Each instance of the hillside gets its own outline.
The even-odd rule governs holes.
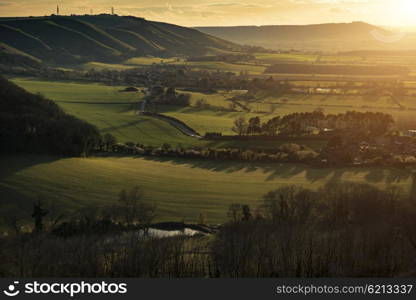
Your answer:
[[[298,49],[302,48],[319,50],[324,49],[336,49],[338,50],[375,48],[382,43],[374,38],[375,31],[380,35],[391,36],[392,33],[384,29],[362,22],[354,22],[352,23],[306,25],[287,25],[253,26],[209,27],[196,27],[199,31],[209,34],[237,43],[255,45],[275,49],[294,48]]]
[[[212,54],[232,50],[236,45],[202,33],[196,30],[165,23],[148,21],[142,18],[130,17],[124,17],[113,15],[84,15],[82,16],[58,16],[19,18],[0,18],[0,42],[7,47],[15,49],[26,55],[49,63],[60,64],[72,64],[90,61],[115,62],[123,60],[130,57],[150,55],[157,56],[196,55]]]
[[[67,158],[52,156],[26,155],[7,155],[0,158],[0,184],[0,213],[28,217],[34,201],[38,196],[65,211],[77,209],[88,206],[95,207],[114,204],[121,190],[130,188],[138,184],[143,188],[145,200],[158,206],[157,219],[161,221],[179,221],[196,222],[201,213],[205,215],[208,223],[217,224],[227,220],[226,212],[229,205],[235,202],[257,206],[265,192],[283,186],[292,184],[314,189],[318,188],[332,181],[365,182],[369,180],[377,187],[382,188],[397,186],[407,192],[411,186],[411,172],[405,169],[365,168],[312,168],[301,165],[288,164],[244,163],[222,161],[124,157]]]
[[[89,152],[100,140],[100,136],[97,129],[93,126],[72,116],[67,114],[57,105],[53,101],[46,99],[42,96],[29,93],[4,78],[0,77],[0,125],[0,143],[2,146],[0,152],[7,153],[25,152],[26,153],[38,153],[57,154],[75,156]]]
[[[34,57],[2,43],[0,43],[0,63],[1,67],[0,70],[7,70],[8,67],[20,67],[28,69],[33,68],[40,68],[41,61]]]

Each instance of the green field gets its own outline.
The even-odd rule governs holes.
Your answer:
[[[253,145],[249,142],[240,141],[214,142],[199,140],[185,135],[164,121],[136,114],[137,102],[143,98],[143,93],[122,93],[123,86],[107,86],[99,84],[66,82],[52,82],[18,78],[12,80],[18,85],[33,93],[40,93],[57,102],[65,111],[97,126],[102,133],[110,133],[117,137],[119,142],[136,142],[148,145],[159,146],[164,143],[168,143],[174,146],[181,145],[186,147],[197,146],[222,147],[244,147],[274,148],[284,143],[281,141],[265,141]],[[201,134],[212,131],[220,131],[226,134],[234,134],[231,130],[234,119],[240,115],[244,115],[248,118],[256,115],[239,112],[216,112],[208,110],[197,110],[193,108],[186,108],[167,106],[160,106],[159,111],[176,118],[186,123]],[[192,97],[192,103],[202,98],[212,105],[225,107],[230,103],[225,100],[240,91],[233,92],[222,92],[218,94],[212,94],[190,93]],[[310,142],[304,143],[314,148],[322,147],[322,143]],[[273,116],[268,114],[267,119]]]
[[[170,64],[186,66],[196,70],[217,70],[238,73],[243,71],[253,75],[263,74],[267,66],[280,63],[315,63],[317,62],[331,64],[363,64],[396,63],[389,58],[380,58],[376,60],[372,58],[368,60],[357,56],[325,55],[321,55],[305,53],[256,53],[254,61],[232,63],[217,61],[198,62],[188,61],[182,58],[175,57],[167,58],[156,57],[150,56],[136,57],[128,59],[121,64],[114,64],[94,62],[87,63],[82,66],[85,70],[93,68],[97,70],[102,70],[106,69],[115,70],[121,70],[141,66],[146,66],[154,64]]]
[[[163,63],[166,64],[170,64],[176,62],[177,62],[178,58],[162,58],[150,56],[145,56],[147,57],[139,57],[131,58],[125,61],[124,64],[127,65],[131,65],[135,66],[139,65],[146,65],[159,64]]]
[[[54,100],[68,113],[85,120],[97,126],[102,133],[110,133],[117,137],[119,142],[139,142],[148,145],[160,146],[164,143],[170,143],[173,145],[181,144],[187,146],[195,144],[195,139],[185,135],[167,123],[153,118],[135,115],[135,111],[137,104],[143,97],[143,93],[124,93],[119,91],[126,87],[120,86],[107,86],[98,84],[84,83],[52,82],[21,79],[15,79],[14,82],[29,91],[36,93],[40,92],[47,97]]]
[[[165,142],[175,146],[179,144],[186,147],[195,146],[226,147],[250,147],[272,148],[280,145],[282,141],[271,141],[254,144],[247,142],[211,142],[199,140],[185,135],[164,121],[135,114],[139,103],[143,97],[143,93],[126,93],[120,92],[125,86],[108,86],[92,83],[60,82],[52,82],[19,78],[15,78],[14,82],[31,92],[40,93],[55,101],[66,111],[97,126],[102,133],[111,133],[121,142],[138,142],[149,145],[159,146]],[[281,116],[296,112],[309,112],[319,108],[323,109],[327,113],[342,113],[349,110],[366,111],[380,111],[391,114],[398,119],[412,119],[416,108],[414,97],[405,97],[401,102],[409,110],[401,110],[387,97],[376,98],[351,95],[285,95],[277,97],[266,95],[258,95],[255,101],[242,102],[252,109],[252,113],[238,112],[217,111],[192,107],[159,106],[158,111],[182,121],[201,134],[208,132],[221,132],[225,134],[234,134],[231,128],[236,117],[243,115],[247,119],[254,116],[259,116],[264,121],[276,116]],[[203,99],[211,106],[227,108],[232,102],[228,99],[244,91],[220,91],[214,94],[206,94],[195,92],[188,92],[191,96],[191,104],[195,106],[196,100]],[[305,143],[309,146],[316,148],[318,146]],[[272,105],[276,110],[271,113]]]
[[[216,93],[208,93],[210,94],[197,92],[182,91],[183,93],[187,93],[191,95],[191,105],[195,105],[196,101],[201,99],[205,100],[208,103],[213,106],[219,107],[228,108],[231,102],[229,99],[237,95],[241,94],[245,92],[244,90],[224,91],[221,90]]]
[[[132,103],[141,100],[143,96],[141,93],[123,93],[118,92],[126,87],[124,86],[109,86],[96,83],[85,83],[61,81],[48,81],[29,78],[12,78],[11,81],[32,93],[40,93],[51,99],[62,103],[66,102],[71,103],[79,102],[86,103],[101,103],[105,102],[110,103]]]
[[[224,134],[235,134],[232,130],[233,125],[233,121],[239,116],[244,116],[248,118],[256,115],[240,112],[216,112],[209,110],[198,110],[194,108],[173,108],[168,106],[166,107],[160,107],[161,111],[166,115],[171,116],[180,120],[187,124],[199,133],[203,135],[207,132],[221,132]]]
[[[237,74],[241,72],[246,72],[249,74],[254,75],[263,74],[265,70],[264,66],[252,64],[244,63],[237,63],[215,62],[187,62],[183,65],[193,68],[191,69],[218,71],[216,70],[227,72],[232,72]]]
[[[124,64],[128,66],[139,66],[157,64],[169,64],[180,65],[188,67],[192,69],[199,70],[205,70],[231,72],[238,73],[242,71],[247,72],[251,74],[261,74],[265,71],[265,66],[248,63],[229,63],[217,61],[207,62],[202,61],[200,62],[187,61],[182,59],[176,58],[170,58],[146,57],[135,57],[137,58],[132,58],[125,61]]]
[[[0,158],[0,193],[9,197],[0,201],[0,212],[28,219],[33,202],[38,196],[58,210],[74,210],[87,206],[100,206],[114,203],[120,190],[139,185],[144,189],[146,200],[159,206],[158,220],[185,221],[192,222],[197,221],[200,214],[204,214],[208,223],[220,223],[225,220],[227,207],[236,202],[258,205],[263,194],[282,185],[296,184],[315,189],[328,182],[346,181],[365,182],[384,188],[398,185],[403,191],[414,190],[411,170],[375,168],[312,168],[304,165],[244,163],[202,160],[167,159],[135,157],[119,157],[67,158],[33,155],[7,156]],[[35,80],[28,78],[16,78],[12,81],[31,92],[40,93],[53,100],[67,112],[96,125],[102,134],[108,132],[116,136],[120,142],[132,141],[157,146],[166,143],[185,146],[266,148],[279,146],[285,141],[245,142],[216,142],[200,140],[185,135],[168,123],[161,120],[136,114],[137,105],[143,98],[142,92],[130,93],[119,92],[126,86],[106,86],[102,84]],[[264,121],[275,116],[323,108],[328,113],[339,113],[354,109],[362,111],[371,110],[389,112],[397,116],[414,117],[412,109],[401,111],[387,98],[365,98],[353,95],[286,95],[278,97],[265,95],[244,103],[252,108],[252,113],[240,112],[216,111],[215,107],[227,108],[230,103],[228,99],[244,91],[220,91],[214,94],[190,92],[192,107],[159,106],[159,111],[183,121],[202,134],[209,131],[217,131],[232,135],[231,128],[236,117],[244,115],[247,119],[258,114]],[[198,99],[204,99],[213,109],[197,109],[194,105]],[[324,147],[325,142],[296,141],[316,149]],[[403,98],[403,104],[414,110],[413,97]],[[275,112],[270,114],[271,105],[277,106]]]
[[[62,158],[46,156],[24,155],[0,157],[0,189],[2,195],[8,195],[8,199],[2,198],[0,204],[1,212],[28,218],[34,200],[39,196],[51,206],[64,210],[73,210],[86,206],[100,206],[114,203],[120,190],[139,185],[144,189],[146,201],[158,204],[159,210],[158,220],[185,221],[197,221],[200,213],[205,215],[208,223],[218,223],[225,220],[227,207],[232,203],[250,204],[254,206],[260,203],[261,196],[267,192],[280,186],[295,184],[315,189],[330,181],[337,181],[341,180],[370,183],[382,188],[394,185],[406,191],[411,187],[411,172],[404,169],[360,168],[316,169],[296,164],[257,164],[202,160],[162,159],[117,157],[97,158]]]
[[[270,65],[273,64],[284,62],[315,62],[319,56],[315,54],[291,53],[256,53],[255,56],[256,60],[261,63]]]
[[[82,69],[111,70],[125,70],[131,68],[156,64],[172,64],[185,66],[195,70],[207,70],[239,73],[244,72],[253,75],[260,75],[265,73],[266,67],[276,64],[287,63],[325,64],[338,65],[399,65],[408,67],[410,70],[410,75],[414,76],[416,69],[415,56],[399,55],[357,55],[353,54],[349,55],[342,55],[333,53],[319,54],[308,52],[295,52],[291,53],[254,53],[254,59],[248,61],[231,63],[219,61],[203,61],[199,62],[189,61],[183,58],[177,57],[166,58],[150,56],[134,57],[117,64],[104,63],[92,61],[81,66]],[[342,77],[345,75],[329,75],[321,74],[319,75],[314,75],[316,79],[321,78],[327,80],[331,78]],[[271,74],[265,74],[277,77],[293,77],[293,74]],[[296,74],[296,77],[309,76],[314,74]],[[376,78],[379,76],[371,76],[368,78]],[[392,75],[392,79],[397,78]],[[367,76],[359,76],[364,78]]]
[[[416,96],[407,96],[401,97],[399,101],[406,109],[401,109],[390,97],[386,96],[376,97],[372,96],[350,95],[313,95],[291,94],[290,95],[258,97],[257,101],[245,103],[253,113],[261,116],[266,120],[272,116],[266,112],[270,112],[272,105],[275,109],[273,115],[285,115],[297,112],[311,112],[318,108],[323,110],[327,114],[339,114],[347,111],[372,112],[381,112],[391,114],[398,123],[403,120],[408,120],[414,118],[416,111]],[[399,128],[402,129],[413,129],[416,124],[414,121],[408,128]]]
[[[124,86],[107,86],[99,84],[66,82],[52,82],[18,78],[11,81],[33,93],[40,93],[55,101],[68,113],[94,124],[103,133],[112,133],[119,142],[133,142],[156,146],[160,146],[165,143],[175,146],[180,145],[186,147],[204,146],[215,147],[242,147],[246,148],[254,146],[249,142],[213,142],[200,140],[187,136],[166,122],[153,118],[137,115],[135,111],[137,104],[143,97],[143,93],[120,93]],[[226,113],[207,111],[197,111],[187,108],[169,107],[166,114],[176,117],[192,126],[202,134],[208,131],[213,131],[221,129],[229,133],[234,119],[239,113]],[[193,102],[203,97],[209,103],[215,106],[225,105],[226,94],[204,95],[200,93],[191,93]],[[265,141],[255,146],[265,148],[276,147],[282,144],[282,141]],[[321,147],[321,144],[312,143],[312,147]],[[164,107],[160,107],[160,111],[164,111]]]
[[[89,70],[94,69],[98,71],[107,70],[112,70],[121,71],[129,69],[135,68],[135,66],[131,66],[123,64],[114,64],[98,62],[90,62],[82,65],[82,68],[86,70]]]
[[[331,64],[348,64],[371,63],[385,63],[390,61],[386,59],[381,59],[378,61],[368,60],[362,57],[353,55],[349,56],[345,55],[327,54],[319,55],[310,53],[295,52],[291,53],[255,53],[256,62],[261,64],[270,65],[281,63],[318,63],[316,62]]]

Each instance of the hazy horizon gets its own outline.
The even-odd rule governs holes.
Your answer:
[[[416,27],[416,20],[412,17],[416,10],[416,1],[410,0],[323,0],[259,0],[255,4],[247,0],[238,0],[220,3],[216,0],[172,0],[157,4],[149,0],[145,0],[138,2],[131,0],[120,0],[116,2],[107,0],[76,0],[72,1],[66,0],[38,0],[34,1],[24,0],[0,0],[0,17],[44,16],[56,13],[56,5],[60,6],[60,14],[64,15],[77,14],[92,14],[110,13],[113,5],[116,14],[123,15],[131,15],[157,21],[161,21],[190,27],[203,26],[248,26],[277,25],[300,25],[330,23],[347,23],[359,21],[382,26],[397,27]]]

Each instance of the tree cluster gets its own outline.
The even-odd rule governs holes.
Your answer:
[[[257,117],[250,118],[248,121],[242,116],[238,117],[234,122],[234,126],[232,129],[237,135],[262,135],[273,136],[277,135],[292,136],[301,136],[310,135],[311,131],[317,130],[320,132],[326,129],[333,131],[344,131],[379,136],[385,134],[391,129],[394,124],[394,120],[392,116],[388,114],[377,112],[364,112],[349,111],[345,113],[337,114],[324,114],[320,109],[312,112],[293,113],[282,117],[278,116],[263,122]]]
[[[352,65],[342,65],[308,64],[296,64],[282,63],[280,64],[276,64],[271,66],[266,69],[266,73],[298,74],[322,74],[345,75],[378,76],[383,75],[407,75],[409,72],[409,68],[401,66],[397,66],[375,65],[371,66],[367,65],[366,66]]]
[[[174,87],[170,87],[165,89],[161,86],[154,86],[149,89],[149,93],[146,97],[147,100],[152,103],[171,105],[186,106],[190,106],[190,101],[191,95],[184,93],[177,93]]]
[[[290,162],[299,163],[297,162],[310,163],[315,162],[319,154],[311,148],[305,146],[294,144],[284,144],[273,150],[268,150],[252,149],[248,150],[235,148],[227,148],[223,149],[211,148],[200,149],[202,148],[189,149],[191,148],[186,149],[182,147],[173,147],[168,144],[165,144],[160,147],[147,146],[130,142],[125,144],[114,144],[111,148],[111,152],[130,155],[137,155],[161,157],[181,158],[202,159],[233,161],[266,162]]]

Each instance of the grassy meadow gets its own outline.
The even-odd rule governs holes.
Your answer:
[[[342,180],[357,182],[367,182],[381,188],[398,185],[403,191],[413,188],[410,171],[402,169],[364,168],[314,168],[293,164],[263,164],[200,160],[123,157],[67,158],[34,155],[6,156],[0,158],[0,165],[5,166],[0,169],[0,189],[3,195],[8,195],[8,199],[2,199],[0,207],[2,213],[17,215],[27,218],[32,207],[32,202],[39,197],[57,211],[76,210],[86,206],[110,205],[115,202],[120,191],[138,185],[142,186],[147,201],[157,204],[159,208],[158,220],[185,221],[197,221],[201,212],[209,223],[220,223],[226,219],[226,212],[229,205],[236,202],[255,206],[261,203],[261,198],[266,192],[282,186],[293,184],[315,189],[329,182]]]
[[[126,86],[106,86],[101,84],[36,80],[25,78],[14,78],[13,82],[33,93],[40,93],[55,101],[67,112],[96,125],[102,133],[111,133],[121,142],[138,142],[149,145],[159,146],[166,142],[175,146],[180,144],[185,147],[196,146],[226,147],[231,146],[248,147],[247,142],[210,142],[188,137],[164,121],[136,114],[138,103],[144,98],[142,93],[129,93],[119,92]],[[280,96],[262,95],[257,95],[255,99],[243,102],[252,112],[236,112],[220,111],[193,107],[200,98],[213,107],[229,108],[230,98],[244,91],[220,91],[214,94],[208,94],[184,91],[191,95],[191,107],[165,106],[159,106],[158,111],[182,121],[202,135],[208,132],[221,132],[225,134],[235,134],[232,130],[234,120],[239,116],[243,116],[247,119],[258,115],[264,121],[277,116],[282,116],[296,112],[309,112],[318,108],[323,109],[325,113],[342,113],[349,110],[364,111],[379,111],[392,114],[397,120],[412,118],[416,107],[415,96],[404,97],[400,102],[409,109],[401,110],[389,97],[378,97],[350,95],[284,95]],[[267,148],[279,146],[282,141],[268,141],[260,143],[254,146]]]
[[[338,169],[323,168],[319,169],[293,164],[262,164],[215,161],[159,159],[132,157],[67,158],[31,155],[18,156],[1,157],[0,187],[3,194],[10,196],[0,206],[3,211],[27,218],[32,203],[38,196],[55,206],[57,210],[74,210],[87,206],[114,204],[121,189],[139,185],[143,187],[147,201],[158,204],[159,210],[158,220],[197,221],[201,212],[209,223],[219,223],[225,221],[227,206],[236,201],[253,205],[259,204],[262,194],[283,185],[296,184],[311,188],[318,188],[328,182],[341,180],[371,183],[381,188],[397,185],[405,191],[413,188],[410,170],[374,168]],[[120,142],[134,141],[157,146],[167,142],[172,145],[222,147],[234,146],[253,147],[253,142],[214,142],[198,140],[184,135],[175,128],[163,121],[134,114],[135,106],[143,97],[143,93],[122,93],[123,86],[106,86],[98,84],[71,82],[52,82],[15,77],[14,82],[31,92],[39,92],[52,99],[66,111],[97,126],[102,133],[109,132],[116,136]],[[208,131],[220,131],[230,135],[233,121],[239,114],[248,117],[259,115],[265,120],[272,117],[300,111],[311,111],[321,106],[326,112],[336,113],[351,109],[363,110],[363,98],[356,96],[311,95],[307,96],[289,95],[280,97],[257,99],[257,103],[247,103],[255,113],[216,111],[191,107],[186,108],[167,106],[159,107],[160,111],[183,121],[202,134]],[[192,105],[201,98],[213,106],[228,107],[228,99],[242,91],[209,94],[190,92]],[[386,98],[370,104],[380,110],[387,106],[385,110],[410,115],[412,111],[397,111]],[[278,147],[283,141],[256,142],[255,148]],[[305,144],[313,148],[322,148],[324,143],[299,140],[299,144]],[[275,113],[268,113],[272,104],[277,107]]]
[[[134,157],[118,157],[68,158],[34,155],[6,156],[1,158],[0,191],[10,199],[2,199],[0,205],[2,212],[28,218],[32,203],[38,197],[55,206],[57,210],[74,210],[87,206],[99,206],[114,203],[120,191],[138,185],[142,186],[147,201],[157,204],[159,208],[158,220],[185,221],[196,222],[202,212],[208,223],[220,223],[225,220],[227,207],[235,202],[257,205],[265,192],[284,185],[295,184],[315,189],[329,182],[342,180],[369,183],[381,188],[398,186],[404,191],[415,189],[411,170],[375,168],[314,168],[303,165],[287,164],[263,164],[200,160],[169,159]],[[28,78],[15,78],[11,80],[30,92],[40,93],[53,100],[68,113],[94,124],[103,133],[112,133],[121,143],[130,141],[156,146],[166,143],[188,147],[220,147],[273,148],[280,146],[285,141],[258,141],[255,145],[249,141],[235,141],[221,142],[201,140],[187,136],[164,121],[136,114],[138,103],[145,97],[141,92],[135,93],[119,92],[126,86],[109,86],[93,83],[50,81]],[[399,110],[396,104],[386,97],[373,98],[354,95],[256,95],[256,99],[242,102],[251,108],[251,112],[231,112],[214,108],[229,108],[230,98],[245,91],[219,91],[214,94],[191,92],[191,107],[159,106],[158,111],[181,120],[200,133],[213,132],[232,134],[233,121],[239,116],[251,117],[258,116],[263,120],[296,112],[306,112],[321,108],[327,113],[341,113],[348,110],[367,111],[381,111],[390,113],[397,118],[413,118],[415,104],[414,97],[408,96],[401,100],[408,110]],[[313,55],[282,55],[264,55],[260,58],[270,63],[274,60],[314,61],[319,58]],[[298,144],[305,144],[316,149],[323,148],[326,142],[298,140]],[[137,64],[150,64],[155,58],[148,57],[130,62],[130,66]],[[203,98],[212,108],[196,108],[195,103]],[[100,64],[90,63],[89,67],[99,68]],[[175,58],[169,63],[180,63]],[[249,65],[250,68],[262,66]]]
[[[264,74],[267,67],[275,64],[288,63],[322,64],[337,65],[353,65],[357,66],[382,65],[396,65],[405,66],[410,70],[409,75],[413,77],[416,73],[416,56],[408,54],[404,55],[378,54],[354,53],[343,53],[330,52],[326,53],[306,52],[295,52],[275,53],[253,53],[254,59],[248,61],[236,62],[232,63],[228,62],[215,61],[199,62],[188,61],[180,57],[173,57],[167,58],[152,56],[133,57],[121,62],[113,64],[109,63],[94,62],[94,61],[86,63],[79,67],[83,69],[110,70],[124,70],[136,67],[152,65],[153,64],[166,64],[186,66],[195,70],[203,70],[231,72],[237,73],[244,72],[253,75],[260,75]],[[328,80],[339,77],[339,78],[346,77],[342,75],[318,74],[280,74],[266,73],[267,76],[271,75],[284,78],[296,76],[300,78],[303,77],[313,76],[317,78]],[[371,76],[368,79],[376,78],[380,76]],[[379,78],[387,78],[388,76],[381,76]],[[362,78],[366,78],[366,76],[358,76]],[[397,76],[392,76],[393,80]]]
[[[17,78],[12,81],[32,93],[40,93],[57,102],[65,111],[97,126],[102,133],[111,133],[121,142],[133,141],[151,145],[159,146],[165,142],[174,145],[180,144],[184,146],[199,145],[205,145],[209,142],[202,141],[186,136],[176,129],[163,121],[136,114],[137,104],[143,97],[143,93],[126,93],[120,92],[125,86],[107,86],[99,84],[66,82],[54,82]],[[249,119],[257,114],[238,112],[218,112],[204,109],[200,110],[193,107],[160,106],[159,111],[183,121],[201,134],[214,131],[219,131],[225,134],[233,134],[232,130],[233,122],[238,116],[243,115]],[[215,94],[205,94],[194,92],[188,92],[191,96],[191,104],[195,104],[196,100],[203,99],[209,104],[218,107],[226,107],[231,103],[227,99],[241,92],[239,90],[234,92],[222,92]],[[226,144],[220,142],[221,146]]]
[[[137,66],[132,66],[124,64],[116,64],[97,62],[89,62],[82,65],[82,69],[89,70],[93,69],[98,71],[107,70],[112,70],[121,71],[134,68]]]
[[[409,75],[414,77],[416,73],[416,64],[414,55],[369,54],[361,53],[341,53],[331,52],[325,53],[307,52],[295,52],[275,53],[254,53],[252,60],[231,63],[229,62],[214,61],[200,62],[188,61],[181,57],[174,57],[166,58],[148,55],[149,56],[135,57],[116,63],[105,63],[93,61],[83,64],[77,67],[82,69],[111,70],[116,70],[120,71],[142,66],[148,66],[154,64],[181,65],[196,70],[204,70],[230,72],[237,73],[244,72],[251,75],[262,76],[260,75],[268,76],[272,75],[276,78],[282,78],[282,80],[293,77],[301,79],[302,78],[329,80],[335,78],[341,79],[347,76],[342,75],[320,74],[290,74],[270,73],[266,72],[266,68],[275,64],[290,63],[340,65],[365,66],[384,65],[388,66],[393,65],[406,66],[409,70]],[[359,78],[366,79],[384,78],[397,79],[397,76],[389,76],[382,75],[378,76],[358,76]]]
[[[99,84],[83,83],[55,82],[21,79],[15,79],[13,82],[33,93],[40,93],[55,101],[68,113],[85,120],[96,126],[103,133],[111,133],[121,142],[133,141],[149,145],[159,146],[164,143],[192,145],[196,140],[185,135],[167,123],[153,118],[136,115],[137,102],[141,101],[143,97],[143,93],[129,93],[119,92],[126,87],[120,86],[107,86]]]
[[[188,67],[195,70],[204,70],[230,72],[238,73],[243,71],[253,75],[258,75],[264,73],[266,67],[262,65],[257,65],[253,63],[232,63],[216,61],[200,62],[187,61],[183,59],[177,58],[169,58],[147,57],[135,57],[137,58],[132,58],[125,61],[123,65],[130,66],[143,66],[155,64],[164,64],[179,65]]]
[[[12,81],[27,90],[34,93],[40,93],[53,100],[68,113],[94,124],[103,133],[110,133],[116,137],[119,142],[133,142],[156,146],[160,146],[164,143],[168,143],[174,146],[179,145],[186,147],[204,146],[217,147],[248,147],[253,146],[248,142],[241,141],[218,142],[206,141],[187,136],[166,122],[153,118],[136,114],[137,104],[143,97],[143,93],[128,93],[118,92],[126,87],[120,86],[107,86],[99,84],[66,82],[52,82],[20,78],[16,78]],[[231,128],[236,117],[245,113],[216,112],[208,110],[197,110],[193,108],[184,108],[168,106],[160,106],[159,111],[181,120],[202,134],[211,131],[223,131],[228,134],[232,134]],[[204,98],[210,105],[227,107],[226,99],[232,94],[227,93],[208,95],[191,92],[191,102],[195,103],[199,99]],[[255,146],[261,148],[278,147],[283,141],[265,141]]]
[[[145,56],[147,57],[137,57],[131,58],[125,61],[124,62],[125,65],[140,66],[165,63],[163,64],[169,64],[177,62],[178,58],[164,58],[149,56]]]

